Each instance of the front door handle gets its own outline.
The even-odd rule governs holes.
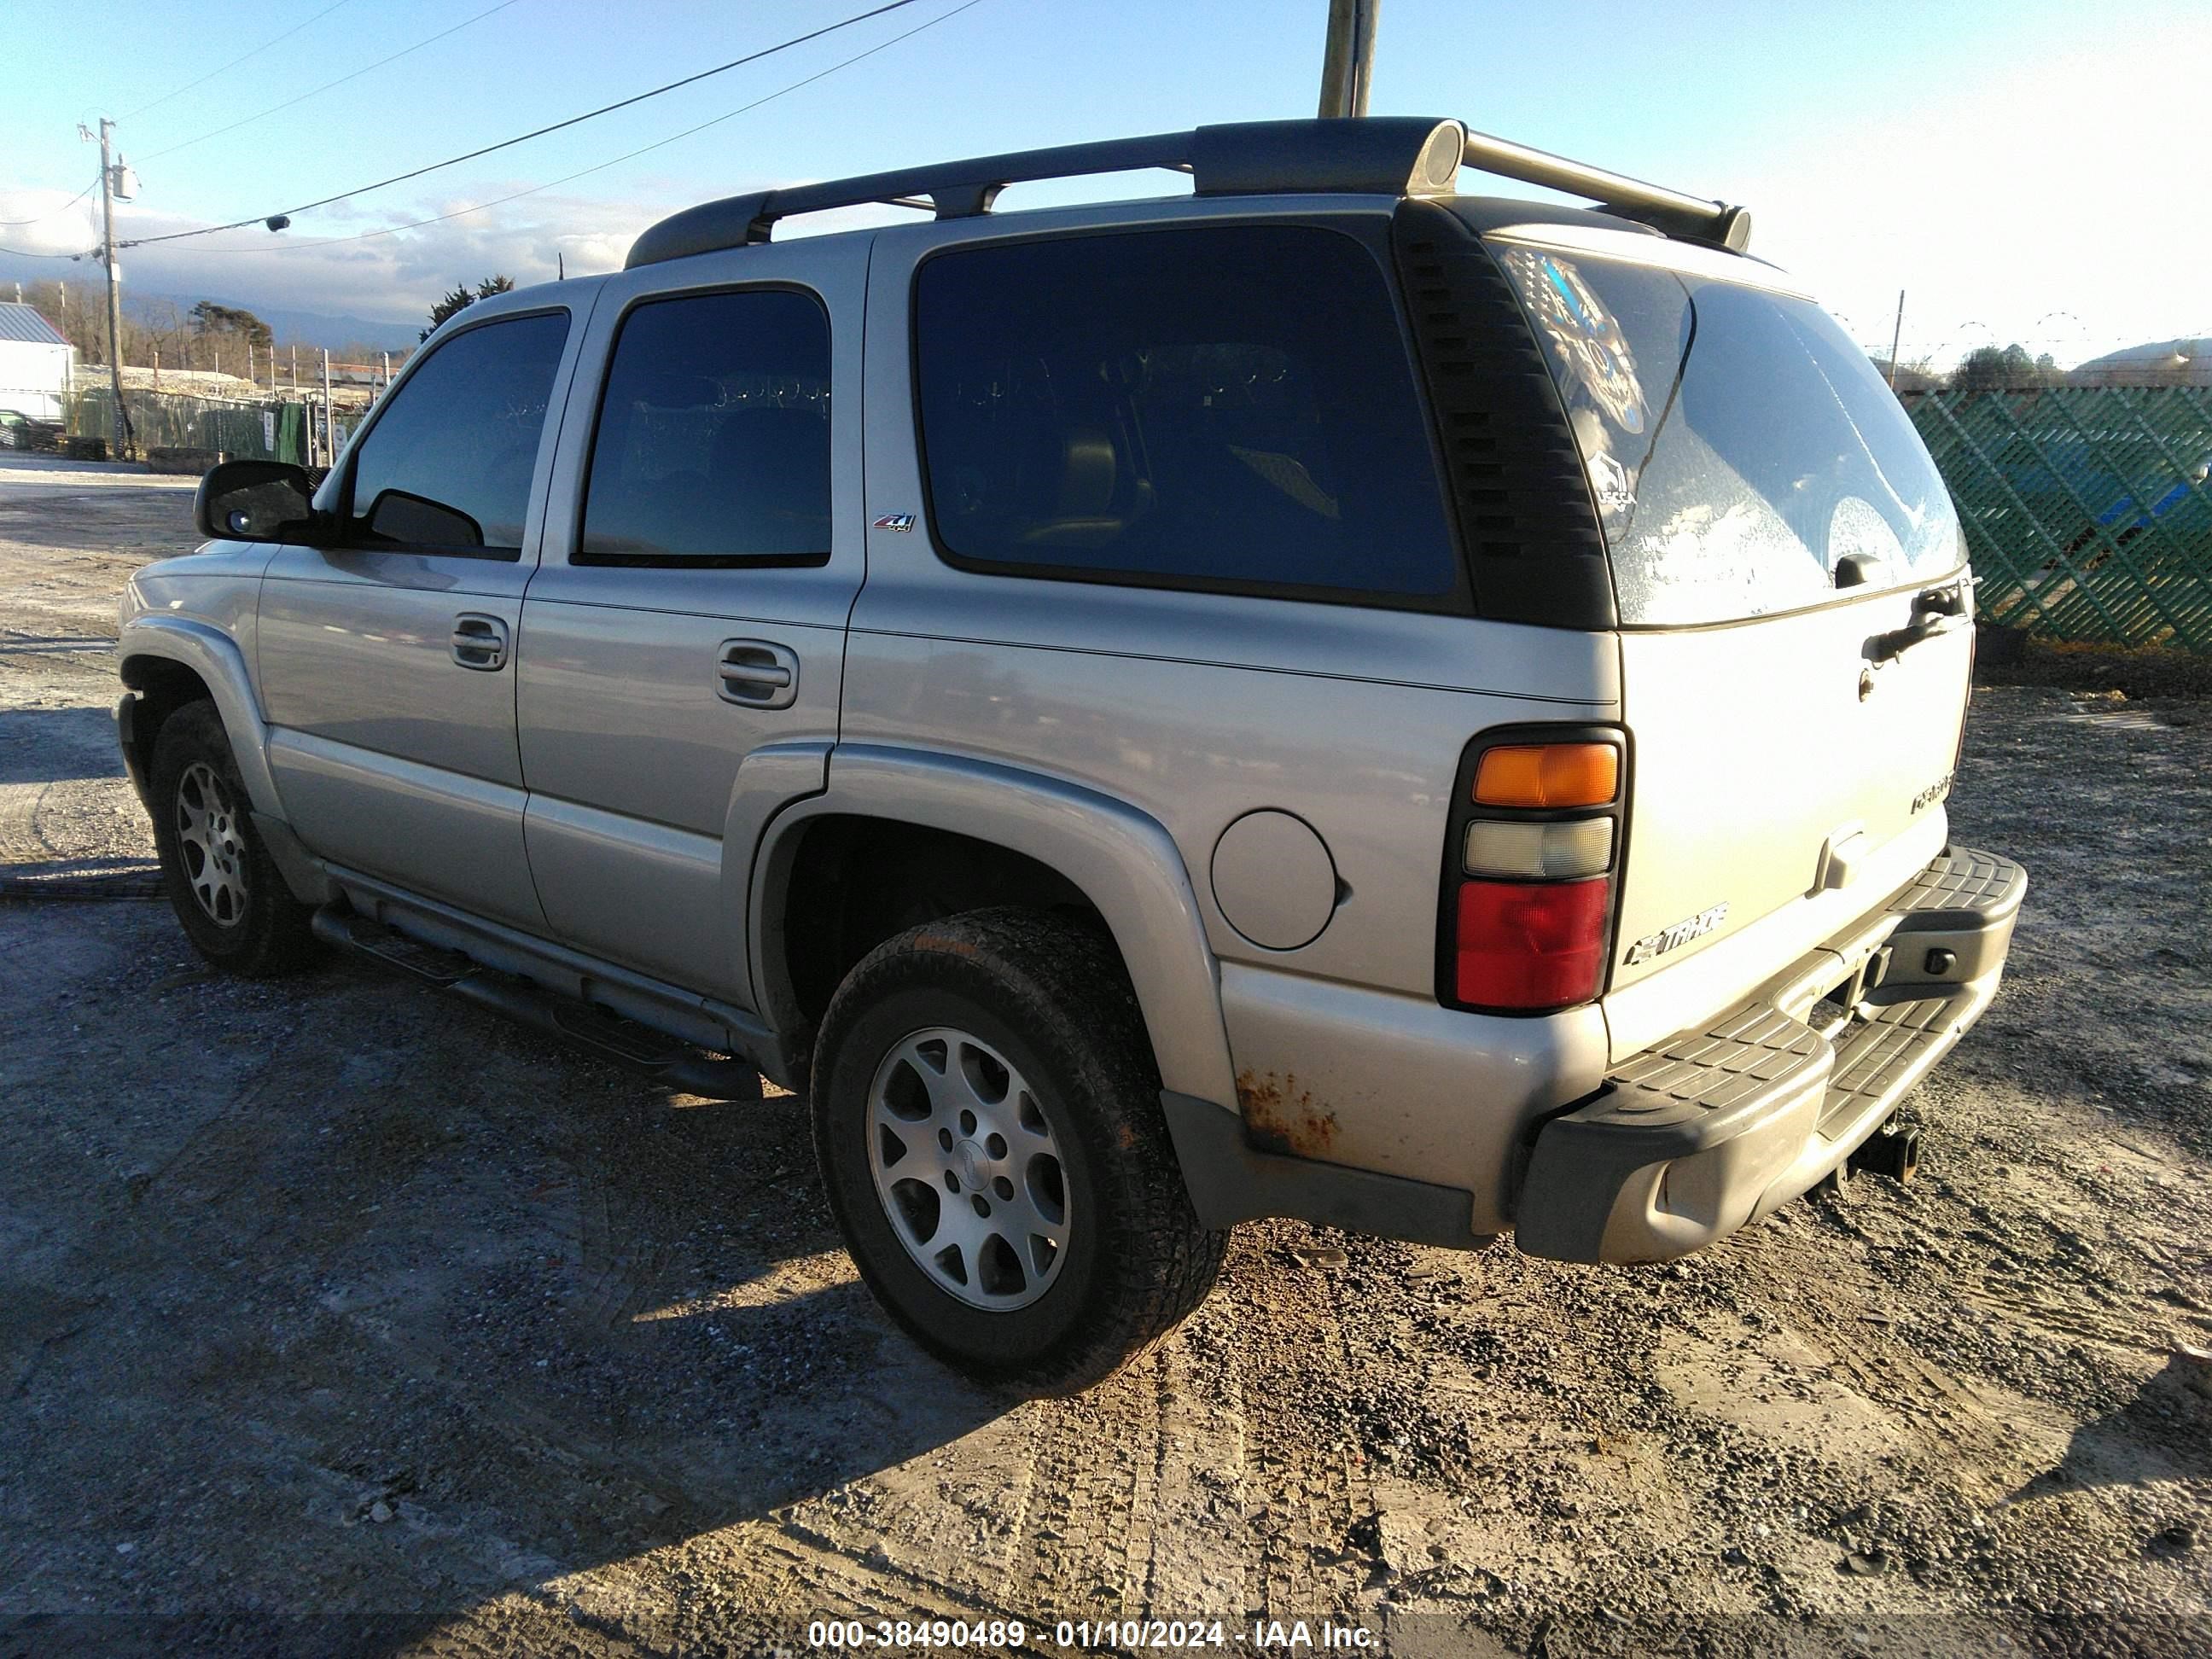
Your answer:
[[[483,672],[495,672],[503,668],[507,661],[510,638],[507,624],[498,617],[477,613],[463,613],[456,618],[450,641],[452,659],[461,667]]]
[[[799,666],[796,653],[782,645],[756,640],[726,640],[719,647],[717,662],[718,695],[725,701],[749,708],[774,709],[789,707],[796,701]]]

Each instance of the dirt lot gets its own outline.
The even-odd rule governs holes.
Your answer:
[[[1684,1265],[1602,1272],[1371,1243],[1279,1223],[1241,1230],[1221,1289],[1165,1352],[1082,1399],[1025,1402],[963,1386],[897,1335],[853,1278],[815,1188],[799,1101],[711,1106],[653,1089],[414,987],[340,963],[275,986],[210,977],[148,887],[149,834],[113,756],[112,597],[135,563],[189,545],[187,484],[19,462],[0,468],[0,1653],[638,1654],[802,1648],[813,1618],[1018,1620],[1053,1654],[1055,1621],[1142,1614],[1222,1620],[1224,1642],[1249,1647],[1255,1620],[1356,1624],[1404,1654],[2041,1650],[2200,1654],[2212,1648],[2212,1405],[2177,1345],[2212,1341],[2212,951],[2203,932],[2212,833],[2212,704],[2114,702],[2044,686],[1982,692],[1953,810],[1960,838],[2022,858],[2035,878],[2006,992],[1978,1032],[1911,1103],[1930,1142],[1923,1178],[1906,1189],[1863,1178]]]

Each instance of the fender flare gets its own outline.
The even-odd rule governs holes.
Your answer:
[[[217,628],[187,617],[155,614],[135,617],[120,628],[116,650],[118,663],[126,670],[132,658],[152,657],[174,661],[193,671],[210,691],[255,812],[281,820],[285,817],[267,758],[268,727],[263,718],[244,657],[235,641]]]
[[[792,994],[772,945],[782,929],[781,896],[808,823],[828,816],[864,817],[915,824],[990,842],[1056,869],[1087,896],[1106,921],[1129,971],[1165,1089],[1235,1109],[1234,1075],[1221,1008],[1218,969],[1187,870],[1174,840],[1156,819],[1116,799],[1049,775],[985,760],[886,746],[840,744],[830,751],[826,791],[791,802],[769,823],[752,866],[747,945],[763,1011],[781,1030],[791,1030]]]

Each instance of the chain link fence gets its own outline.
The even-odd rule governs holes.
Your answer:
[[[322,410],[298,401],[235,401],[125,387],[125,402],[139,448],[195,448],[222,453],[233,459],[276,459],[304,465],[309,458],[309,422],[321,422]],[[66,418],[69,435],[105,438],[112,454],[119,449],[113,393],[106,386],[89,386],[76,391],[69,398]],[[342,448],[366,412],[339,410],[331,422],[337,447]]]
[[[2212,392],[2198,386],[2108,387],[1906,393],[1902,398],[1956,501],[1978,579],[1977,607],[1989,621],[2057,641],[2174,647],[2212,653]]]

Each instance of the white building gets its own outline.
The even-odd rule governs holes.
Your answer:
[[[65,416],[64,399],[69,385],[73,349],[35,307],[24,303],[0,301],[0,409],[11,409],[34,418],[58,421]]]

